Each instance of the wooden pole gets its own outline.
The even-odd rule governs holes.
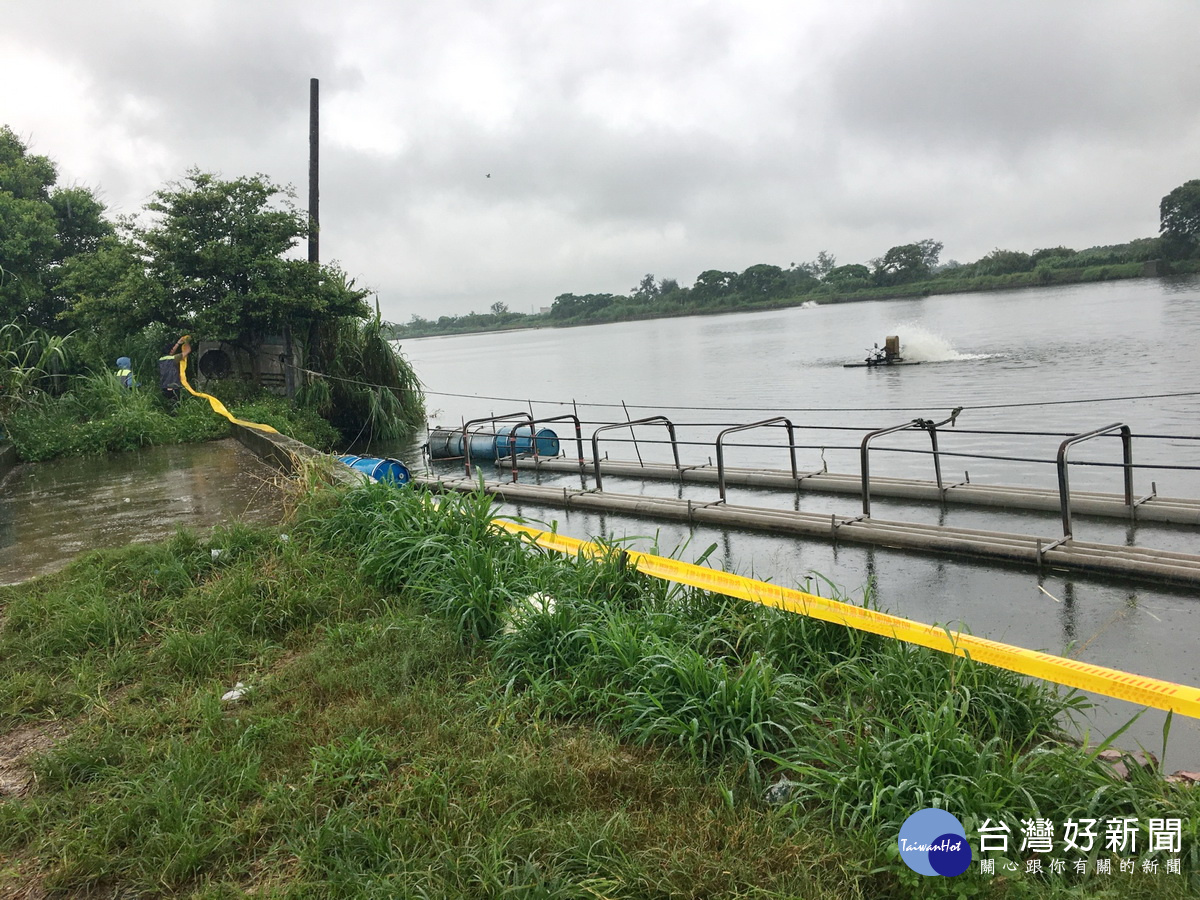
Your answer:
[[[315,264],[319,263],[319,78],[310,78],[309,164],[309,199],[308,262]],[[283,330],[285,346],[284,355],[285,391],[288,398],[294,398],[297,386],[293,345],[293,338],[290,325],[285,324]]]
[[[310,82],[309,172],[309,222],[308,261],[316,264],[319,260],[319,80],[311,77]]]

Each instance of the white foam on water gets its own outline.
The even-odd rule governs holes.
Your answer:
[[[910,322],[894,326],[888,333],[900,336],[900,354],[905,360],[925,362],[941,362],[979,360],[991,358],[994,354],[963,353],[956,350],[948,339],[919,325]]]

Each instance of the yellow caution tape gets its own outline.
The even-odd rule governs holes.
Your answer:
[[[232,423],[264,431],[279,434],[277,430],[269,425],[251,422],[234,417],[219,399],[209,394],[194,390],[186,377],[187,357],[180,359],[180,379],[184,388],[193,395],[208,400],[214,412],[226,418]]]
[[[854,605],[688,563],[635,551],[624,551],[637,570],[647,575],[904,641],[1037,678],[1150,707],[1200,718],[1200,689],[1164,681],[1018,647],[894,616]],[[568,555],[603,556],[613,551],[600,545],[496,519],[504,529],[525,535],[537,545]]]

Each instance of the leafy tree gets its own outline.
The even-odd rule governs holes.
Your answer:
[[[580,296],[568,293],[557,296],[551,307],[550,318],[559,320],[576,319],[584,319],[592,317],[613,304],[617,299],[613,294],[591,294]]]
[[[145,324],[156,321],[165,295],[160,285],[150,278],[134,243],[126,237],[113,234],[102,238],[91,252],[73,257],[65,261],[60,274],[60,287],[64,294],[72,299],[69,308],[60,316],[71,324],[88,330],[106,332],[121,336],[135,333]],[[130,226],[127,221],[123,227],[127,230]]]
[[[1001,275],[1033,271],[1035,263],[1033,257],[1029,254],[1020,251],[1004,250],[997,248],[982,258],[976,263],[975,272],[980,275]]]
[[[766,264],[757,264],[748,268],[735,279],[733,285],[734,289],[747,300],[773,299],[781,296],[787,292],[788,283],[783,270],[778,266]]]
[[[1200,180],[1190,180],[1164,196],[1160,204],[1160,231],[1165,255],[1175,258],[1191,256],[1200,246]]]
[[[849,264],[832,268],[825,277],[823,283],[833,290],[845,292],[868,288],[872,286],[872,272],[867,266],[859,264]]]
[[[56,188],[57,170],[50,158],[29,153],[26,144],[6,125],[0,128],[0,320],[9,321],[24,319],[36,326],[49,329],[62,329],[57,317],[67,304],[60,286],[62,264],[80,254],[92,251],[113,227],[103,219],[104,206],[86,188]]]
[[[875,281],[881,285],[895,285],[920,280],[928,277],[937,264],[943,244],[930,238],[916,243],[896,246],[888,250],[883,258],[875,261]]]
[[[853,278],[858,279],[869,279],[871,275],[870,271],[866,266],[859,264],[849,264],[835,267],[828,272],[826,276],[826,281],[835,282]]]
[[[821,283],[818,277],[801,267],[793,267],[783,271],[786,288],[782,295],[795,296],[810,292],[820,287]]]
[[[660,292],[660,288],[653,274],[646,274],[642,279],[637,287],[630,292],[633,299],[640,302],[651,302],[659,296]]]
[[[151,215],[148,226],[126,221],[122,239],[101,240],[95,251],[67,273],[80,296],[69,314],[78,324],[104,326],[121,333],[135,333],[154,321],[191,329],[208,339],[236,341],[251,346],[288,325],[302,339],[319,324],[346,316],[362,319],[367,313],[363,292],[338,268],[284,257],[308,231],[307,216],[295,207],[293,194],[259,175],[224,181],[211,174],[192,169],[184,180],[157,191],[145,210]]]
[[[103,218],[105,208],[88,189],[80,187],[54,189],[48,200],[55,211],[58,228],[59,252],[54,261],[59,263],[76,256],[94,251],[104,239],[114,232],[113,225]]]
[[[509,307],[504,302],[496,301],[489,308],[490,313],[494,316],[499,317],[509,314]]]
[[[738,273],[715,270],[706,270],[698,276],[692,288],[691,294],[697,302],[703,304],[726,298],[734,292],[734,283]]]
[[[790,268],[804,273],[818,280],[824,280],[836,266],[836,257],[824,250],[820,250],[815,260],[797,265],[793,263]]]
[[[934,239],[925,239],[916,243],[922,253],[922,263],[926,269],[931,270],[937,266],[941,252],[944,247],[943,242],[932,240]]]
[[[1032,255],[1032,259],[1035,264],[1039,263],[1049,259],[1065,259],[1076,255],[1078,251],[1062,246],[1057,246],[1059,247],[1035,249]]]

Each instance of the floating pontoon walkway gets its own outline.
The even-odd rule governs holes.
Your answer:
[[[1127,578],[1192,587],[1200,586],[1200,556],[1163,550],[981,530],[733,505],[721,502],[706,503],[688,500],[524,484],[415,476],[413,481],[441,491],[470,492],[481,489],[503,501],[681,521],[691,524],[750,529],[925,552]],[[578,463],[567,463],[570,471],[579,471]]]
[[[871,496],[1034,511],[1060,511],[1061,496],[1059,491],[1017,486],[993,486],[963,482],[939,488],[934,481],[873,476],[869,479]],[[1137,501],[1131,510],[1121,494],[1097,492],[1071,491],[1071,508],[1077,514],[1186,525],[1200,525],[1200,500],[1154,496]],[[803,492],[863,495],[863,479],[858,475],[820,472],[800,473],[796,477],[784,470],[738,468],[725,466],[723,473],[725,485]],[[633,461],[601,460],[601,475],[622,478],[717,484],[721,475],[714,465],[676,466],[668,464],[643,464]],[[517,458],[516,467],[556,473],[592,474],[593,465],[559,457],[550,459]]]

